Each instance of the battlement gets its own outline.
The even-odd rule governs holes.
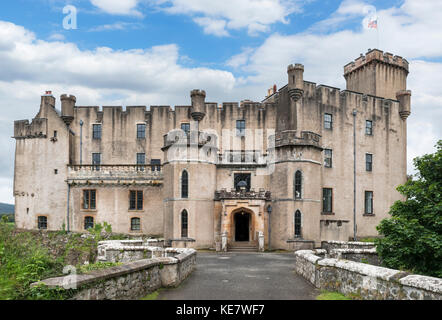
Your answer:
[[[18,139],[29,138],[47,138],[47,133],[48,127],[46,118],[35,118],[30,124],[28,120],[19,120],[14,122],[14,138]]]
[[[203,90],[195,89],[191,91],[191,97],[195,96],[199,96],[206,97],[206,92]]]
[[[69,100],[75,102],[76,102],[76,97],[72,95],[63,94],[60,96],[60,100]]]
[[[393,54],[376,49],[372,49],[367,52],[366,55],[361,54],[361,56],[353,61],[344,66],[344,76],[347,77],[351,73],[363,67],[364,66],[374,62],[378,62],[391,65],[405,70],[408,75],[409,69],[409,65],[408,61],[400,56],[394,56]]]
[[[295,64],[291,64],[287,67],[287,71],[288,73],[292,71],[299,70],[305,71],[304,70],[304,66],[302,64],[298,64],[299,63]]]

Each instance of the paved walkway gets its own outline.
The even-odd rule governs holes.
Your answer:
[[[196,269],[178,288],[161,290],[158,296],[158,300],[173,300],[177,299],[188,300],[262,300],[305,300],[314,299],[319,293],[312,285],[303,278],[294,273],[294,258],[293,253],[226,253],[222,254],[198,252]]]

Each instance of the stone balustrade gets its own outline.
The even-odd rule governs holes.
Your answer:
[[[103,184],[108,183],[116,183],[121,184],[134,182],[152,184],[162,184],[163,176],[161,165],[144,165],[121,164],[117,165],[68,165],[68,177],[67,179],[70,184],[80,183],[79,184],[87,182],[90,184],[101,183]]]

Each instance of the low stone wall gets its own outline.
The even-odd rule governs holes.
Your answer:
[[[319,250],[303,250],[295,252],[295,268],[296,272],[312,283],[317,288],[332,291],[336,291],[346,294],[357,294],[365,299],[376,300],[442,300],[442,279],[418,275],[410,275],[405,272],[352,261],[325,257],[327,254],[327,250],[321,249]]]
[[[321,248],[326,250],[329,252],[333,249],[371,249],[375,248],[375,244],[372,242],[359,242],[353,241],[355,242],[349,241],[322,241],[321,244]]]
[[[122,265],[94,271],[87,274],[73,275],[47,279],[37,283],[32,284],[32,286],[43,284],[50,288],[73,289],[72,300],[95,300],[138,299],[162,287],[176,287],[193,272],[196,262],[196,250],[192,249],[177,249],[174,257],[157,257],[129,262]],[[135,248],[136,246],[129,245],[128,247]]]
[[[186,253],[188,249],[176,248],[163,248],[161,241],[149,240],[112,240],[108,241],[100,241],[98,244],[98,252],[97,261],[106,262],[128,262],[158,257],[174,257],[182,253]]]

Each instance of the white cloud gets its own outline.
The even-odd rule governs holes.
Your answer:
[[[204,28],[204,32],[219,36],[225,36],[229,35],[228,30],[238,30],[244,28],[248,30],[249,35],[255,35],[269,30],[269,26],[276,23],[288,23],[287,17],[292,13],[301,11],[301,1],[297,0],[210,0],[210,3],[206,0],[151,0],[165,11],[172,14],[182,14],[189,15],[194,17],[194,21]]]
[[[123,15],[142,16],[142,13],[136,9],[140,0],[90,0],[92,4],[100,9],[105,12],[110,14],[119,15]]]
[[[48,40],[55,41],[63,41],[65,40],[65,36],[62,34],[58,33],[54,33],[49,36]]]
[[[142,24],[138,23],[122,22],[116,22],[116,23],[97,26],[90,29],[88,30],[91,32],[111,31],[118,30],[122,31],[123,30],[129,30],[139,29],[143,27]]]
[[[226,25],[226,21],[221,19],[214,19],[206,17],[200,17],[193,19],[196,23],[204,28],[204,33],[208,34],[212,34],[216,36],[229,36],[229,33],[225,30]]]

